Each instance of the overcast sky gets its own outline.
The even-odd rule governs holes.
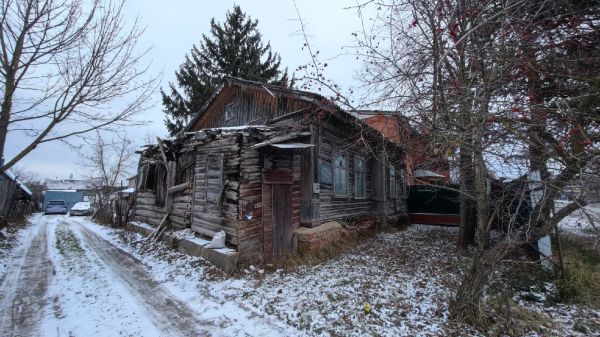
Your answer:
[[[133,21],[137,15],[141,26],[146,29],[139,43],[141,48],[151,47],[147,61],[152,63],[149,71],[153,74],[161,74],[160,88],[166,88],[169,82],[173,82],[174,74],[193,44],[198,44],[202,35],[209,33],[210,19],[214,17],[220,22],[224,21],[226,11],[238,4],[251,18],[260,20],[258,28],[263,37],[263,41],[270,41],[273,51],[280,53],[283,65],[292,73],[298,65],[306,64],[309,60],[308,52],[302,50],[303,37],[297,34],[300,27],[293,1],[289,0],[248,0],[228,1],[160,0],[131,0],[127,2],[126,13],[127,19]],[[295,0],[306,26],[314,49],[319,50],[321,59],[328,62],[327,76],[345,88],[357,86],[358,82],[353,78],[360,66],[351,56],[340,56],[344,51],[341,46],[353,45],[351,33],[359,29],[361,22],[355,9],[346,8],[357,4],[354,0],[321,1],[317,0]],[[81,177],[86,175],[80,166],[77,156],[72,150],[59,142],[42,144],[18,164],[44,178],[68,178],[71,173],[76,177]],[[162,120],[164,115],[161,110],[160,94],[158,91],[154,96],[156,105],[139,116],[150,123],[146,126],[127,129],[128,136],[137,144],[141,145],[148,136],[168,136]],[[9,136],[6,152],[8,159],[25,146],[25,140]]]

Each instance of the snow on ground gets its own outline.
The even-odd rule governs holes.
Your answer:
[[[49,247],[49,257],[59,271],[52,279],[47,296],[50,300],[50,311],[42,326],[43,334],[47,336],[116,336],[124,334],[128,336],[161,336],[160,331],[154,326],[129,290],[119,282],[115,282],[115,276],[95,255],[89,248],[82,244],[83,240],[65,219],[57,223],[49,232]]]
[[[220,295],[224,290],[249,286],[248,280],[239,280],[225,277],[221,272],[202,259],[182,254],[167,248],[162,243],[156,244],[152,243],[148,246],[141,246],[144,241],[141,235],[120,230],[115,230],[81,219],[76,221],[106,240],[136,257],[147,267],[150,273],[156,281],[165,287],[180,300],[195,310],[202,321],[209,321],[218,328],[218,336],[270,336],[293,335],[299,333],[294,329],[273,319],[263,312],[234,300],[224,298]],[[129,239],[123,242],[124,235]]]
[[[167,336],[174,329],[165,329],[159,320],[171,320],[169,303],[176,303],[176,307],[185,307],[185,312],[204,329],[203,335],[226,336],[433,336],[451,335],[478,336],[482,334],[465,327],[448,323],[447,305],[469,259],[458,252],[455,246],[456,228],[414,225],[402,231],[383,232],[328,261],[296,268],[276,269],[270,266],[267,270],[252,266],[232,276],[226,275],[202,259],[181,254],[161,244],[148,243],[138,234],[97,225],[87,218],[37,217],[46,220],[48,229],[48,258],[53,265],[41,329],[43,336]],[[600,323],[600,313],[582,306],[550,303],[544,299],[554,285],[549,284],[543,289],[535,289],[513,297],[519,305],[539,315],[540,319],[552,323],[527,336],[586,336],[577,326],[581,320]],[[18,240],[25,243],[14,246],[10,253],[0,255],[5,274],[7,261],[27,250],[27,242],[39,232],[28,228],[21,231]],[[141,276],[122,274],[129,269],[135,269]],[[178,327],[185,330],[189,321],[183,320]],[[131,264],[120,269],[118,264],[124,262]],[[165,309],[161,304],[168,295]]]
[[[600,204],[590,204],[581,209],[575,211],[561,221],[559,224],[559,229],[575,234],[588,237],[600,237]],[[568,202],[564,201],[557,201],[556,202],[557,210],[567,205]]]
[[[24,228],[16,232],[8,232],[6,240],[0,240],[0,281],[6,276],[9,263],[10,263],[23,257],[24,253],[28,248],[32,240],[33,236],[35,236],[37,228],[31,224],[37,222],[42,215],[39,213],[35,213],[28,221]]]
[[[266,271],[253,266],[234,277],[228,277],[200,258],[186,256],[157,244],[145,249],[141,245],[143,237],[138,234],[112,229],[85,222],[86,227],[145,262],[154,277],[192,307],[206,308],[202,315],[217,321],[224,320],[239,327],[241,331],[255,331],[256,326],[244,326],[248,317],[265,317],[272,326],[276,326],[288,336],[341,335],[357,336],[368,335],[391,336],[437,336],[447,329],[447,312],[445,308],[451,294],[449,286],[457,282],[457,274],[452,272],[462,259],[455,253],[454,242],[447,239],[454,229],[413,226],[404,232],[381,234],[375,240],[366,242],[339,258],[316,266],[309,266],[290,271],[284,270]],[[442,239],[434,244],[415,246],[415,241],[427,240],[431,243]],[[422,261],[434,258],[437,263],[423,265]],[[370,314],[364,311],[365,303],[372,307]]]
[[[121,230],[115,230],[90,223],[86,225],[114,244],[144,260],[154,276],[192,307],[205,306],[207,297],[217,306],[207,308],[203,315],[213,312],[215,321],[223,320],[219,307],[231,316],[248,317],[248,313],[269,321],[287,336],[438,336],[445,335],[480,336],[478,332],[464,326],[458,326],[448,322],[447,304],[460,278],[460,271],[467,266],[468,259],[458,253],[455,244],[456,228],[415,225],[403,231],[381,233],[338,257],[317,265],[288,269],[265,270],[252,266],[231,277],[226,276],[200,258],[186,256],[158,244],[144,250],[140,244],[141,236]],[[587,336],[575,326],[583,319],[599,320],[600,312],[576,305],[552,304],[542,300],[526,300],[514,297],[525,309],[533,311],[553,323],[530,332],[527,336]],[[241,327],[241,331],[253,331],[251,327]],[[370,313],[365,312],[366,303],[372,308]],[[229,321],[230,324],[241,324],[240,321]]]
[[[452,271],[460,259],[455,253],[448,254],[453,243],[441,239],[438,244],[418,245],[421,249],[415,249],[415,244],[424,239],[424,235],[433,240],[444,237],[448,234],[447,230],[414,225],[403,233],[384,233],[352,250],[339,258],[316,266],[306,267],[291,272],[279,271],[255,280],[253,288],[241,293],[232,291],[229,295],[247,301],[310,335],[344,335],[361,336],[366,335],[389,336],[438,336],[445,331],[447,313],[444,306],[450,299],[449,286],[457,281],[456,274]],[[436,259],[436,264],[423,264],[423,260]],[[364,309],[367,303],[373,310],[367,314]]]

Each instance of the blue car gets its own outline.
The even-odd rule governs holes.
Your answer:
[[[68,211],[66,203],[64,200],[52,200],[48,202],[48,203],[45,210],[45,214],[67,214]]]

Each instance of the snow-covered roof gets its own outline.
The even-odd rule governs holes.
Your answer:
[[[44,183],[47,190],[88,190],[102,185],[102,180],[98,178],[93,179],[46,179]]]
[[[58,189],[54,189],[52,190],[46,190],[43,192],[65,192],[74,193],[78,191],[76,190],[66,190]]]
[[[232,132],[236,132],[253,129],[264,130],[268,130],[273,128],[265,125],[243,125],[241,126],[229,126],[225,127],[207,128],[202,129],[197,131],[185,132],[185,134],[195,134],[207,132],[225,132],[223,133]]]
[[[31,197],[32,193],[24,183],[18,179],[13,172],[9,169],[5,171],[5,173],[9,178],[10,179],[16,182],[19,187],[27,194]]]
[[[414,172],[414,176],[417,177],[444,177],[444,176],[429,170],[423,169],[416,169]]]

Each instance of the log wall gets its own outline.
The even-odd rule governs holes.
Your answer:
[[[321,180],[320,187],[320,217],[322,221],[333,220],[342,220],[346,217],[352,217],[370,214],[372,213],[372,200],[373,196],[372,179],[372,172],[374,161],[368,154],[362,153],[350,147],[348,142],[342,139],[334,133],[334,130],[323,128],[321,130],[319,152],[319,161],[321,165],[326,165],[328,169],[331,168],[331,173],[333,177],[333,154],[336,149],[342,150],[346,153],[348,170],[347,183],[348,195],[343,197],[334,196],[332,184],[325,183]],[[355,179],[354,164],[354,158],[358,155],[366,160],[365,178],[366,182],[366,187],[365,198],[356,198],[354,183]]]
[[[150,191],[140,191],[137,193],[136,200],[134,218],[135,221],[143,222],[155,227],[159,225],[161,221],[165,214],[165,209],[162,207],[155,206],[156,200],[156,196],[154,192]]]
[[[255,263],[257,261],[261,261],[262,257],[263,226],[262,223],[263,211],[265,206],[262,200],[262,169],[260,159],[259,151],[251,147],[256,143],[250,137],[244,136],[240,154],[240,174],[238,218],[240,222],[239,227],[240,242],[238,246],[239,260],[241,264]]]
[[[191,226],[192,230],[203,235],[212,236],[221,230],[225,231],[228,243],[236,246],[240,243],[238,229],[238,200],[241,134],[229,134],[218,137],[201,145],[195,146],[196,160],[194,178],[193,200]]]

